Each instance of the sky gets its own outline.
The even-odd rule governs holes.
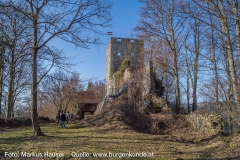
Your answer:
[[[57,41],[53,42],[59,49],[63,49],[66,55],[73,56],[75,57],[73,62],[78,64],[71,68],[71,72],[72,71],[79,73],[81,78],[86,80],[90,79],[97,80],[101,80],[105,79],[106,71],[105,73],[106,67],[106,48],[111,36],[107,35],[100,38],[103,43],[99,48],[93,45],[89,47],[91,49],[87,49],[77,48],[72,44],[68,44],[65,42]],[[113,0],[112,17],[113,15],[113,24],[112,28],[105,28],[102,30],[108,32],[113,32],[112,37],[129,38],[135,38],[131,36],[132,30],[138,22],[139,18],[139,14],[140,8],[143,4],[135,0]]]

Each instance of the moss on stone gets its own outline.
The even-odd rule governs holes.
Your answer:
[[[110,76],[111,80],[113,78],[115,78],[116,86],[117,87],[119,87],[121,79],[122,79],[123,75],[126,70],[126,69],[130,68],[130,60],[123,60],[120,67],[120,70],[115,72],[114,74],[112,70],[110,72]]]
[[[130,68],[130,60],[126,60],[128,59],[124,60],[123,60],[121,64],[120,69],[121,74],[124,74],[125,70],[129,68]]]

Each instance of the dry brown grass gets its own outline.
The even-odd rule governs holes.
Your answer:
[[[218,134],[210,134],[194,130],[185,120],[184,115],[164,114],[144,114],[129,107],[126,105],[118,104],[116,105],[105,109],[102,113],[92,116],[85,120],[72,122],[67,125],[67,129],[61,129],[57,124],[48,124],[41,127],[43,131],[47,136],[45,137],[32,138],[32,128],[23,128],[16,130],[6,130],[0,131],[0,159],[6,159],[3,154],[6,152],[19,152],[23,151],[28,152],[51,152],[64,153],[64,157],[58,159],[80,159],[71,157],[71,152],[106,153],[129,153],[127,152],[136,153],[144,152],[147,153],[154,153],[154,158],[147,158],[159,160],[164,159],[168,160],[185,159],[240,159],[240,134],[238,133],[230,137],[223,137]],[[102,159],[120,159],[111,157]],[[100,159],[91,157],[84,159]],[[142,158],[133,158],[136,159],[144,159]]]
[[[185,115],[178,115],[170,113],[160,114],[145,114],[134,109],[125,104],[118,103],[114,105],[106,107],[102,112],[94,116],[90,117],[86,120],[82,121],[82,124],[87,124],[93,126],[98,129],[104,132],[123,132],[132,131],[139,133],[154,135],[160,135],[164,136],[168,140],[178,142],[187,146],[190,144],[194,144],[196,147],[202,151],[204,150],[204,154],[198,158],[200,159],[211,158],[215,158],[232,157],[232,159],[240,159],[240,137],[239,133],[232,136],[231,140],[227,141],[223,139],[226,139],[219,133],[216,134],[198,131],[193,128],[189,122],[185,120]],[[195,151],[194,147],[189,150],[191,151]]]

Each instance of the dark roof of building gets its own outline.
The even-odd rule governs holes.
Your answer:
[[[82,104],[98,104],[98,101],[93,91],[89,90],[91,91],[81,91],[80,94],[80,98],[79,103]]]

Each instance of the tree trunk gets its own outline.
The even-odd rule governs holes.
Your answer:
[[[170,43],[172,44],[170,45],[171,49],[173,58],[173,64],[174,76],[175,92],[176,103],[174,104],[176,105],[175,107],[175,111],[178,115],[179,114],[180,108],[180,91],[179,84],[178,67],[178,63],[177,65],[178,59],[177,61],[178,57],[178,54],[176,48],[175,41],[175,37],[173,27],[171,22],[169,30],[171,41]]]
[[[163,75],[162,82],[163,82],[165,78],[165,91],[164,89],[165,93],[165,98],[168,103],[169,101],[169,75],[167,74],[169,74],[166,68],[165,71],[163,73],[164,77]],[[165,60],[164,64],[165,62],[167,64],[169,60],[168,61],[168,57],[166,57]]]
[[[176,101],[176,106],[175,110],[177,114],[179,114],[180,108],[180,94],[179,81],[178,74],[178,70],[176,62],[175,62],[174,67],[174,73],[175,71],[174,78],[175,87]],[[175,59],[177,58],[173,58]],[[175,61],[177,60],[173,60]]]
[[[195,54],[193,70],[193,99],[192,110],[193,112],[197,110],[197,87],[198,77],[198,73],[199,61],[198,63],[199,56],[200,52],[199,54],[200,46],[200,34],[199,21],[195,19],[194,20],[194,26],[192,26],[193,30],[194,34],[193,32],[194,38],[193,36],[194,40],[194,54]]]
[[[0,73],[0,118],[2,118],[2,99],[3,85],[3,72],[1,68]]]
[[[228,83],[227,98],[227,116],[229,127],[229,133],[232,134],[233,132],[233,119],[232,112],[233,114],[232,110],[232,108],[233,102],[232,104],[233,99],[232,94],[232,84],[230,84],[232,83]],[[229,82],[231,81],[230,78],[230,74],[228,70],[226,69],[227,70],[227,74],[228,80]],[[225,60],[227,63],[226,57]],[[227,64],[226,65],[228,68]]]
[[[33,40],[32,57],[31,61],[32,75],[31,93],[31,108],[32,114],[31,112],[32,118],[32,122],[34,134],[32,135],[35,137],[40,136],[44,136],[43,132],[41,130],[38,119],[37,106],[37,92],[38,88],[37,75],[37,55],[38,51],[37,36],[37,21],[36,17],[33,21]]]
[[[190,72],[190,71],[188,63],[188,57],[187,56],[189,55],[186,55],[186,61],[187,69],[186,78],[187,88],[186,92],[187,96],[187,105],[188,113],[192,112],[191,111],[190,106],[190,92],[189,94],[190,89],[189,78],[190,74],[189,76]]]
[[[232,98],[231,94],[229,94],[228,98],[227,102],[228,100],[227,110],[228,108],[227,113],[229,126],[229,130],[230,134],[233,134],[235,132],[233,131],[234,125],[234,118],[232,114],[233,114],[233,110],[232,107],[233,103],[232,102]]]
[[[172,44],[171,48],[173,56],[174,68],[174,78],[175,88],[176,104],[175,112],[178,114],[180,110],[180,104],[181,106],[180,99],[180,90],[179,83],[178,68],[177,61],[178,63],[177,58],[177,52],[175,46],[175,40],[173,31],[172,29],[170,33],[171,37],[171,44],[172,42],[171,46]]]
[[[227,52],[228,56],[229,68],[231,79],[232,86],[234,95],[234,97],[236,101],[238,108],[238,112],[240,108],[240,98],[238,88],[238,84],[235,68],[234,60],[233,56],[231,43],[230,38],[229,36],[226,37]],[[224,27],[225,34],[227,35],[230,35],[226,33],[229,33],[226,27]]]
[[[218,109],[219,105],[219,90],[218,92],[219,88],[218,90],[219,83],[218,70],[217,65],[215,57],[213,62],[214,64],[214,70],[215,84],[215,90],[216,102],[216,106]],[[215,56],[215,51],[214,53],[214,58]]]
[[[168,83],[168,74],[169,73],[165,72],[165,83],[166,81],[165,86],[165,98],[167,102],[169,101],[168,98],[168,92],[169,88]]]
[[[2,99],[3,85],[3,68],[1,68],[0,73],[0,118],[2,118]]]
[[[4,58],[3,60],[4,55],[3,57],[5,50],[4,52],[4,48],[2,45],[0,52],[0,118],[2,118],[2,97],[3,93],[2,95],[3,91],[3,82],[4,68]],[[3,39],[2,42],[0,43],[3,43]]]
[[[238,63],[240,64],[240,28],[239,15],[238,0],[234,0],[233,5],[234,19],[236,27],[236,33],[237,43],[238,57],[238,61],[239,61]]]
[[[8,91],[8,99],[7,114],[7,118],[11,118],[14,117],[14,113],[13,108],[15,107],[12,106],[13,102],[13,79],[11,71],[10,72],[9,86]]]
[[[12,51],[11,61],[10,63],[9,70],[10,74],[9,77],[10,75],[8,90],[8,100],[7,115],[8,118],[13,118],[14,116],[14,108],[13,103],[14,97],[13,93],[14,81],[14,61],[15,57],[14,56],[14,52]]]
[[[198,60],[199,54],[198,49],[195,54],[194,64],[193,75],[193,99],[192,110],[193,112],[196,111],[197,107],[197,93],[196,95],[197,89],[197,84],[198,76],[197,78],[198,72]]]
[[[220,9],[223,15],[220,17],[220,21],[223,29],[224,31],[226,42],[227,53],[228,55],[229,69],[231,78],[231,82],[228,83],[232,83],[232,87],[235,100],[237,105],[238,111],[240,114],[240,95],[238,89],[238,82],[236,74],[234,61],[233,52],[230,36],[230,33],[228,21],[226,15],[224,15],[224,11],[222,2],[220,2]]]
[[[219,105],[219,91],[218,87],[219,83],[218,73],[218,69],[216,55],[216,48],[214,36],[214,30],[211,26],[212,31],[211,29],[211,45],[213,57],[212,58],[212,62],[214,66],[214,75],[216,83],[215,84],[215,89],[216,103],[216,107],[220,106]],[[212,18],[210,14],[210,19],[212,25],[213,23]]]
[[[236,27],[236,34],[237,42],[238,58],[238,65],[240,65],[240,29],[239,14],[239,8],[238,6],[239,4],[238,0],[235,0],[233,3],[234,18]],[[240,116],[240,102],[239,101],[236,103],[239,103],[238,106],[238,113]],[[231,129],[232,131],[233,134],[233,125]],[[240,94],[239,97],[240,99]],[[239,91],[238,89],[237,91]],[[239,98],[238,100],[240,100]],[[232,111],[232,108],[231,109]]]
[[[229,128],[229,133],[232,134],[233,132],[233,121],[232,110],[232,106],[230,106],[234,104],[232,103],[233,99],[232,88],[231,78],[231,74],[230,72],[228,59],[227,48],[224,48],[224,62],[225,64],[226,76],[228,80],[227,98],[227,116]],[[220,113],[220,111],[218,106],[218,110]]]

